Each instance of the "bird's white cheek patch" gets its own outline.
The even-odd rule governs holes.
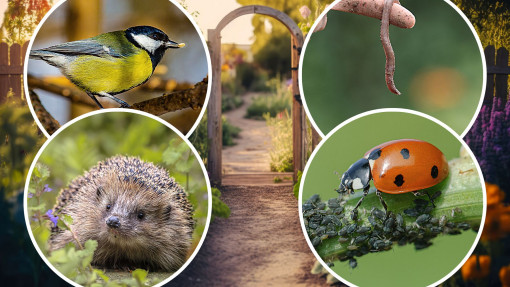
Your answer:
[[[361,180],[360,178],[356,178],[352,181],[352,185],[353,189],[362,189],[363,187],[362,182],[361,184]]]
[[[138,35],[132,34],[133,38],[139,45],[143,47],[152,54],[161,46],[163,45],[163,42],[155,40],[145,35]]]

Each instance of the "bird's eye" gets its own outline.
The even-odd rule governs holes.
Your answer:
[[[106,206],[106,210],[110,210],[111,208],[111,204],[107,204]]]
[[[154,39],[155,40],[163,40],[163,36],[160,34],[156,33],[152,33],[150,36],[150,38]]]
[[[144,218],[145,214],[143,211],[139,211],[137,215],[138,219],[140,219],[140,220]]]

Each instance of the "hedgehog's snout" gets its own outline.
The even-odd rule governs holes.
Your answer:
[[[119,218],[116,216],[110,216],[106,221],[106,223],[109,227],[114,228],[116,229],[120,227],[121,225]]]

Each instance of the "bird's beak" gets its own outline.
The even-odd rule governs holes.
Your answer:
[[[165,43],[165,48],[181,48],[185,46],[185,43],[179,43],[169,40],[169,41]]]

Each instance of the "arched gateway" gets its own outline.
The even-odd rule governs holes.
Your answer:
[[[215,29],[209,29],[208,34],[209,48],[211,57],[212,73],[211,92],[208,109],[208,121],[207,125],[209,145],[208,168],[210,175],[210,180],[213,185],[220,185],[222,176],[222,132],[221,109],[221,99],[222,95],[221,86],[221,32],[223,28],[235,19],[241,16],[249,14],[260,14],[270,16],[276,19],[286,26],[291,34],[291,50],[292,58],[291,62],[292,78],[293,105],[292,109],[293,131],[293,148],[294,180],[296,180],[298,170],[303,170],[305,163],[305,143],[306,127],[305,116],[299,92],[298,79],[298,67],[300,54],[303,43],[303,36],[301,31],[296,24],[289,16],[282,12],[269,7],[257,5],[252,5],[248,6],[244,6],[232,11],[221,20]]]

